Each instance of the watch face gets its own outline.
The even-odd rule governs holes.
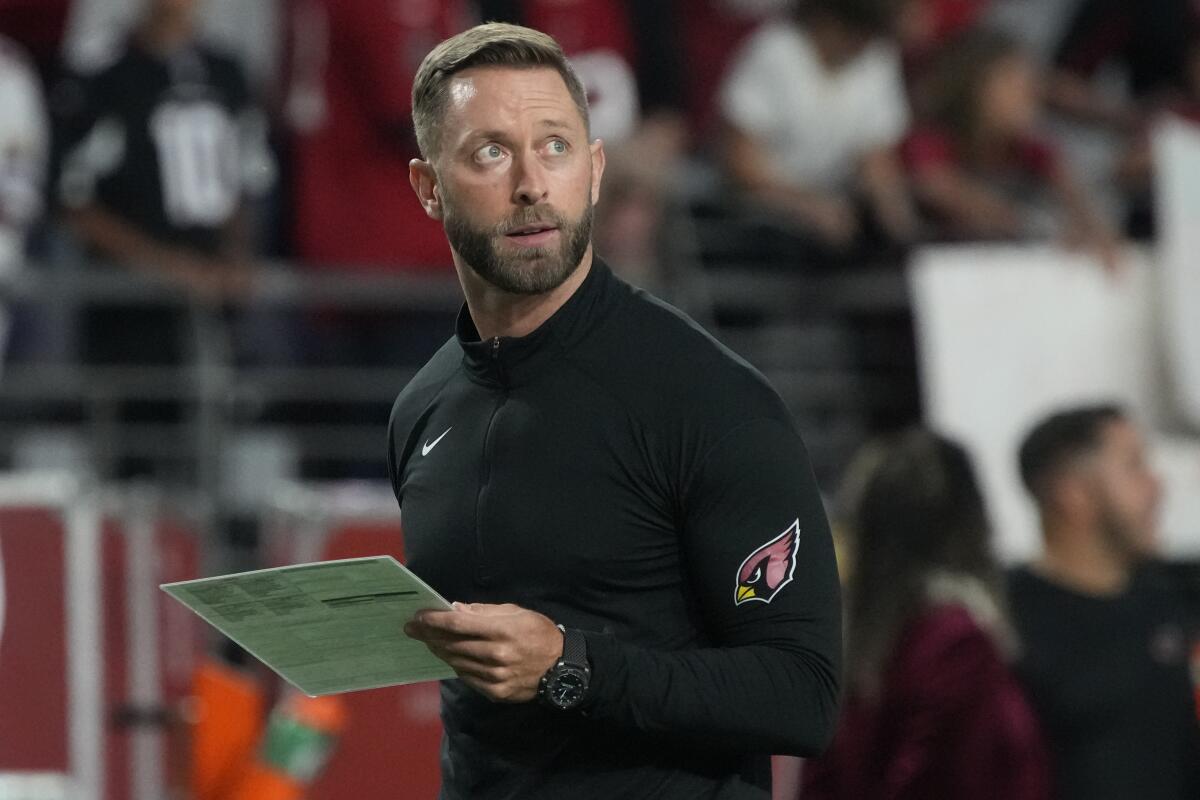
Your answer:
[[[575,667],[565,666],[550,679],[546,688],[546,698],[555,706],[562,709],[570,709],[576,705],[582,700],[588,685],[588,677],[586,672]]]

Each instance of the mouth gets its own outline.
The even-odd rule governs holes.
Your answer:
[[[559,229],[552,223],[533,223],[511,229],[504,234],[506,239],[520,246],[527,246],[531,247],[540,246],[552,240],[558,233]]]

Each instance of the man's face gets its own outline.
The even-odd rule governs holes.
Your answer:
[[[589,144],[584,121],[559,73],[551,68],[484,67],[468,69],[452,77],[449,102],[442,123],[440,151],[433,162],[442,219],[451,247],[474,272],[497,288],[513,294],[529,295],[548,292],[562,284],[579,266],[591,242],[592,206],[597,199],[603,161],[600,142]]]
[[[1143,441],[1135,426],[1126,420],[1110,422],[1104,429],[1101,448],[1090,464],[1089,483],[1100,532],[1114,549],[1127,559],[1135,560],[1152,555],[1157,550],[1157,518],[1161,496],[1160,482],[1149,466]]]

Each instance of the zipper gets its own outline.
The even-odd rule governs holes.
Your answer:
[[[476,500],[475,542],[476,558],[476,581],[481,585],[487,585],[490,581],[490,565],[487,559],[484,524],[486,516],[487,496],[490,492],[491,463],[493,456],[493,434],[497,415],[507,402],[508,391],[503,391],[496,400],[485,433],[480,469],[478,494]]]

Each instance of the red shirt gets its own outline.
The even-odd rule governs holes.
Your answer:
[[[419,156],[411,125],[411,94],[413,78],[422,58],[439,42],[467,27],[468,17],[459,0],[289,0],[290,51],[286,111],[294,133],[294,241],[299,258],[315,264],[383,269],[448,270],[453,266],[441,224],[428,218],[409,185],[408,160]]]
[[[952,136],[945,131],[933,126],[923,126],[914,130],[906,139],[902,148],[902,154],[907,168],[914,174],[933,167],[951,167],[972,170],[977,166],[981,166],[981,171],[1008,177],[1016,175],[1043,181],[1051,181],[1059,166],[1059,157],[1056,150],[1049,144],[1032,136],[1015,137],[998,162],[986,165],[972,165]]]
[[[831,748],[805,766],[801,796],[805,800],[929,800],[933,798],[969,798],[973,800],[1049,800],[1051,779],[1040,729],[1022,691],[991,640],[962,606],[949,605],[932,608],[911,622],[903,632],[887,670],[878,702],[852,696],[847,702]]]

